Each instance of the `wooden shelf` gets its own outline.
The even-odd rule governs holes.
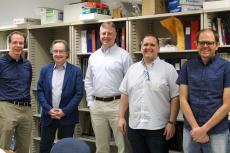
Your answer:
[[[225,8],[221,9],[213,9],[207,10],[203,10],[203,13],[213,13],[224,12],[229,11],[230,13],[230,8]]]
[[[93,53],[77,53],[77,56],[88,57]]]
[[[162,18],[176,16],[186,16],[197,15],[202,13],[202,11],[187,11],[189,12],[185,12],[169,13],[158,14],[152,15],[139,16],[135,17],[129,17],[128,20],[138,20],[149,19],[153,19]]]
[[[174,53],[179,54],[193,53],[197,53],[197,50],[186,50],[184,51],[163,51],[158,53],[161,54],[176,54]],[[133,52],[133,54],[142,54],[142,52],[140,51],[135,51],[137,52]]]

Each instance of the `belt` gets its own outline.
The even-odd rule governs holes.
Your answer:
[[[6,102],[19,106],[26,106],[31,107],[31,103],[27,102],[17,101],[6,101]]]
[[[103,98],[101,97],[95,97],[96,100],[103,101],[108,101],[106,102],[111,101],[118,99],[120,99],[120,95],[116,96]]]

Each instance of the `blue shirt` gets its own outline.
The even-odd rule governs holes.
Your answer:
[[[188,85],[188,101],[193,113],[196,120],[200,126],[206,123],[223,103],[223,92],[225,87],[230,87],[230,63],[225,60],[219,57],[219,55],[215,55],[207,64],[203,64],[199,56],[196,58],[190,60],[183,65],[177,82],[179,84],[183,84]],[[209,131],[209,133],[218,133],[227,129],[228,129],[228,117],[226,116],[223,120]],[[184,125],[186,129],[191,130],[190,125],[185,118]]]
[[[19,101],[25,101],[30,102],[31,99],[30,94],[30,89],[32,77],[32,68],[31,64],[28,60],[21,58],[18,62],[7,54],[7,55],[0,57],[0,101],[14,101],[12,100]]]

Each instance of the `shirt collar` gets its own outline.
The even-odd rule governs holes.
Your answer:
[[[210,59],[209,60],[205,65],[207,65],[213,63],[219,56],[220,55],[216,54]],[[198,55],[198,59],[203,65],[204,63],[202,61],[202,60],[199,54]]]
[[[106,49],[104,49],[101,47],[102,54],[103,53],[111,53],[111,50],[112,52],[117,45],[115,42],[114,45]]]
[[[6,54],[6,57],[9,62],[13,61],[17,63],[22,62],[24,61],[21,55],[20,57],[21,58],[17,61],[8,54]]]
[[[62,67],[64,69],[66,69],[67,63],[68,62],[65,62]],[[55,63],[53,69],[56,69],[56,65]]]
[[[158,60],[159,62],[159,57],[155,58],[150,64],[147,64],[152,67]],[[141,62],[143,66],[146,66],[144,62],[144,59],[142,58]]]

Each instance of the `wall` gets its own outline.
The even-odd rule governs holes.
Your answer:
[[[0,26],[5,26],[12,25],[13,23],[13,19],[16,18],[30,17],[35,18],[40,18],[39,14],[39,10],[38,7],[50,7],[59,9],[63,9],[64,5],[71,3],[81,2],[79,1],[81,0],[1,0],[0,9]]]
[[[13,24],[13,19],[16,18],[21,18],[25,17],[29,18],[40,18],[39,9],[37,8],[42,7],[50,7],[59,9],[63,9],[64,5],[71,3],[76,3],[82,1],[80,0],[1,0],[0,9],[0,26],[8,26]],[[121,1],[130,2],[136,2],[141,3],[141,0],[101,0],[102,4],[103,3],[109,4],[111,10],[112,9],[118,7],[121,5]]]

